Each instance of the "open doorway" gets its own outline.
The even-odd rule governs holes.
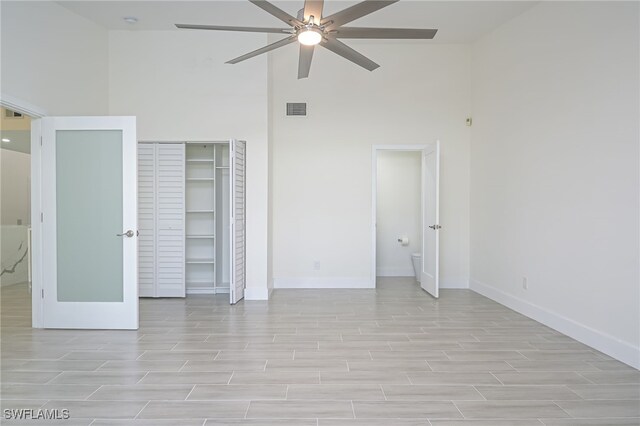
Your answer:
[[[30,188],[31,182],[31,156],[30,152],[31,118],[27,115],[1,106],[0,111],[0,228],[0,283],[1,287],[10,286],[16,286],[16,290],[28,292],[30,279],[30,271],[29,264],[30,258],[29,241],[31,218]]]
[[[422,287],[426,291],[437,298],[439,294],[439,234],[441,227],[439,223],[439,141],[428,145],[373,146],[372,241],[372,276],[376,283],[390,279]]]
[[[377,166],[377,203],[376,274],[377,278],[392,277],[414,277],[419,283],[419,277],[422,247],[421,198],[421,151],[398,151],[386,150],[378,153]]]

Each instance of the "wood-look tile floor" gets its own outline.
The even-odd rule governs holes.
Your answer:
[[[70,421],[23,421],[31,425],[298,425],[303,426],[514,425],[640,425],[640,372],[469,290],[445,290],[438,301],[426,294],[411,279],[380,279],[377,290],[275,290],[270,302],[243,302],[231,307],[225,297],[198,296],[185,299],[141,299],[140,327],[139,331],[41,330],[30,328],[30,300],[24,284],[2,288],[2,372],[2,409],[69,409]]]

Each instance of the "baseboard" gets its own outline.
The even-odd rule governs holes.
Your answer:
[[[248,287],[244,289],[245,300],[268,300],[270,291],[267,287]]]
[[[551,311],[509,294],[476,280],[470,280],[470,289],[511,309],[537,321],[576,340],[604,353],[618,360],[640,370],[640,349],[607,334],[591,328]]]
[[[449,277],[442,277],[441,275],[439,282],[439,289],[469,289],[469,278]]]
[[[404,268],[384,267],[380,267],[376,269],[376,275],[379,277],[406,277],[415,276],[415,271],[411,268]]]
[[[324,278],[318,277],[300,277],[296,278],[274,278],[274,289],[281,289],[287,288],[291,289],[295,288],[304,289],[350,289],[375,288],[375,282],[368,278],[333,277],[328,277]]]

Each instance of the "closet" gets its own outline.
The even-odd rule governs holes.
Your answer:
[[[139,142],[138,162],[139,297],[184,297],[188,294],[211,294],[230,293],[230,300],[232,304],[243,298],[245,270],[244,223],[244,142],[232,140],[228,142],[187,142],[181,143]]]

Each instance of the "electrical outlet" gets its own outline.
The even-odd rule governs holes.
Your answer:
[[[524,290],[528,290],[528,282],[527,277],[523,277],[522,280],[522,287]]]
[[[321,268],[320,261],[316,261],[318,260],[314,261],[314,270],[319,271]]]

